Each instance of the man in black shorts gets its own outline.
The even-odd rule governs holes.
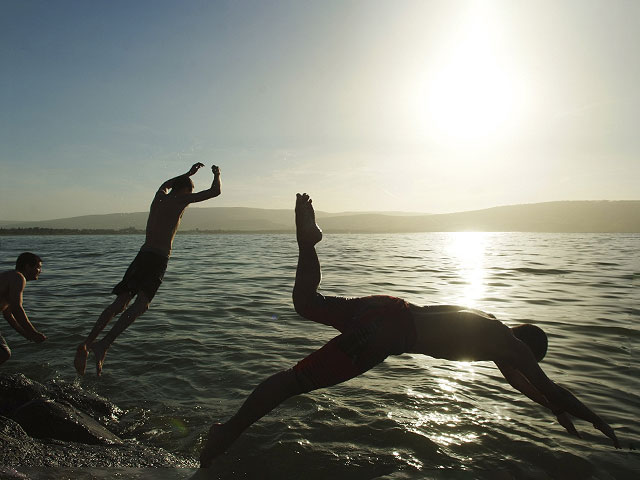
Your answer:
[[[161,185],[152,202],[146,228],[146,239],[138,254],[127,270],[121,282],[114,287],[112,293],[116,295],[115,301],[103,311],[86,340],[78,346],[74,362],[74,366],[80,375],[84,375],[89,349],[95,353],[97,375],[101,374],[106,352],[118,335],[146,311],[161,283],[166,269],[174,238],[184,211],[189,204],[206,200],[221,194],[220,171],[217,166],[211,166],[214,177],[210,188],[193,194],[193,183],[189,177],[193,175],[204,165],[196,162],[187,173],[171,179]],[[95,341],[99,334],[114,316],[124,312],[109,332],[99,341]],[[136,299],[130,308],[126,308],[135,295]]]
[[[547,336],[539,327],[528,324],[508,327],[493,316],[481,311],[453,305],[416,306],[398,298],[379,295],[359,298],[325,297],[317,292],[322,277],[315,246],[322,238],[322,232],[316,224],[311,200],[307,194],[298,194],[296,205],[296,224],[299,253],[293,296],[294,307],[302,317],[334,327],[341,333],[289,369],[276,373],[258,385],[235,414],[225,424],[212,424],[200,456],[201,467],[208,467],[215,458],[226,450],[245,429],[290,397],[343,382],[360,375],[382,362],[389,356],[404,353],[417,353],[455,361],[493,361],[510,384],[532,400],[549,409],[568,432],[579,436],[569,415],[588,421],[610,438],[616,447],[620,445],[612,428],[566,389],[556,384],[547,377],[538,364],[546,354]]]

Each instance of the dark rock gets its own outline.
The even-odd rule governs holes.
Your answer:
[[[20,406],[36,398],[48,398],[68,404],[82,411],[95,418],[113,419],[122,414],[122,410],[106,399],[94,393],[86,391],[77,385],[59,380],[50,381],[45,385],[32,380],[21,374],[13,374],[7,375],[0,374],[0,415],[8,415]]]
[[[160,448],[147,446],[131,441],[125,441],[121,444],[105,445],[87,445],[78,443],[47,439],[35,439],[28,436],[17,423],[5,417],[0,417],[0,463],[7,472],[13,467],[24,472],[24,467],[52,467],[59,468],[63,467],[84,468],[126,468],[161,467],[192,468],[196,466],[195,460],[181,458]],[[6,432],[12,433],[7,436]]]
[[[0,416],[0,438],[9,437],[20,439],[28,437],[27,433],[24,430],[19,424],[3,416]]]
[[[48,396],[46,387],[39,383],[33,381],[21,374],[12,374],[10,375],[0,375],[0,415],[10,416],[12,412],[22,405],[36,398],[45,398]]]
[[[70,406],[47,399],[35,399],[18,408],[13,414],[11,418],[20,424],[29,436],[40,438],[48,438],[90,444],[122,443],[121,439],[91,417]]]
[[[86,392],[78,386],[61,382],[54,382],[46,386],[31,380],[20,374],[0,374],[0,478],[24,478],[23,473],[31,468],[51,467],[60,468],[89,468],[196,467],[196,459],[185,459],[157,447],[144,445],[134,440],[121,439],[97,420],[102,419],[117,425],[121,410],[109,401],[90,392]],[[18,467],[22,472],[17,471],[14,467]]]
[[[18,472],[15,468],[6,466],[0,465],[0,478],[3,480],[30,480],[28,476],[20,472]]]
[[[48,393],[51,398],[59,402],[67,403],[79,410],[101,421],[108,422],[115,419],[123,413],[121,409],[116,406],[108,400],[94,393],[86,391],[76,384],[69,383],[62,381],[53,381],[46,384]]]

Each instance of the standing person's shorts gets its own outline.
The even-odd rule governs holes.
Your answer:
[[[150,301],[155,295],[162,282],[167,267],[168,259],[167,257],[148,250],[140,250],[135,258],[126,271],[121,282],[120,282],[113,288],[112,293],[118,295],[128,292],[133,296],[142,291],[148,299]]]
[[[409,351],[415,341],[415,328],[409,305],[403,299],[387,296],[374,296],[357,298],[327,297],[317,294],[314,303],[303,313],[305,318],[334,327],[342,333],[296,364],[293,369],[301,385],[307,391],[337,384],[360,375],[383,361],[390,355],[398,355]]]

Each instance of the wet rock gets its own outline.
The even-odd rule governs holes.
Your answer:
[[[102,422],[108,422],[115,419],[123,413],[121,409],[116,406],[108,400],[94,393],[83,390],[80,386],[62,381],[53,381],[47,384],[47,392],[50,397],[58,402],[66,403],[87,414],[94,418],[98,419]]]
[[[78,385],[58,380],[51,381],[45,385],[34,381],[21,374],[0,374],[0,415],[6,415],[20,406],[36,398],[49,398],[58,402],[70,405],[86,413],[94,418],[99,418],[107,421],[117,418],[123,411],[106,399],[94,393],[84,390]]]
[[[121,439],[88,415],[68,405],[56,402],[52,400],[39,398],[26,403],[13,412],[11,418],[20,424],[29,436],[40,438],[48,438],[90,444],[122,443]]]
[[[20,374],[0,375],[0,413],[18,422],[30,436],[38,438],[49,438],[88,444],[121,443],[120,438],[94,419],[91,414],[105,416],[113,413],[112,404],[104,399],[84,393],[79,389],[58,385],[54,388],[49,388]],[[75,406],[87,409],[87,414]]]
[[[179,468],[194,467],[195,461],[181,458],[160,448],[147,446],[131,441],[125,441],[121,444],[115,445],[88,445],[72,442],[48,439],[35,439],[27,435],[18,423],[5,417],[0,417],[0,463],[6,468],[13,467],[20,471],[24,467],[51,467],[106,468],[178,467]]]
[[[6,375],[0,374],[0,467],[0,478],[23,478],[18,470],[34,467],[78,468],[196,467],[195,459],[185,459],[157,447],[144,445],[139,442],[120,438],[99,420],[107,420],[117,427],[117,416],[123,412],[107,400],[92,393],[83,391],[80,387],[62,382],[44,385],[29,379],[21,374]]]
[[[0,477],[4,480],[30,480],[28,476],[22,473],[17,471],[15,468],[6,466],[0,465]]]
[[[42,384],[33,381],[21,374],[13,374],[11,375],[0,375],[0,415],[8,416],[16,409],[35,398],[47,398],[47,389]]]
[[[28,437],[28,435],[20,425],[14,421],[0,415],[0,439],[13,438],[19,439],[23,439]]]

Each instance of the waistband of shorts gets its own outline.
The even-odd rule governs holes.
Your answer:
[[[409,303],[403,300],[402,311],[402,318],[405,323],[406,331],[406,337],[405,341],[406,345],[406,349],[405,352],[410,352],[415,344],[417,335],[417,331],[415,325],[415,321]]]
[[[164,252],[156,248],[145,245],[144,245],[140,248],[139,252],[142,253],[151,253],[163,259],[167,260],[169,259],[169,255],[168,255]]]
[[[389,296],[388,298],[392,299],[395,303],[390,307],[397,312],[397,321],[400,325],[397,326],[404,337],[403,342],[403,351],[394,354],[405,353],[411,351],[411,350],[415,344],[417,333],[413,315],[411,311],[410,304],[406,301],[397,297]]]

